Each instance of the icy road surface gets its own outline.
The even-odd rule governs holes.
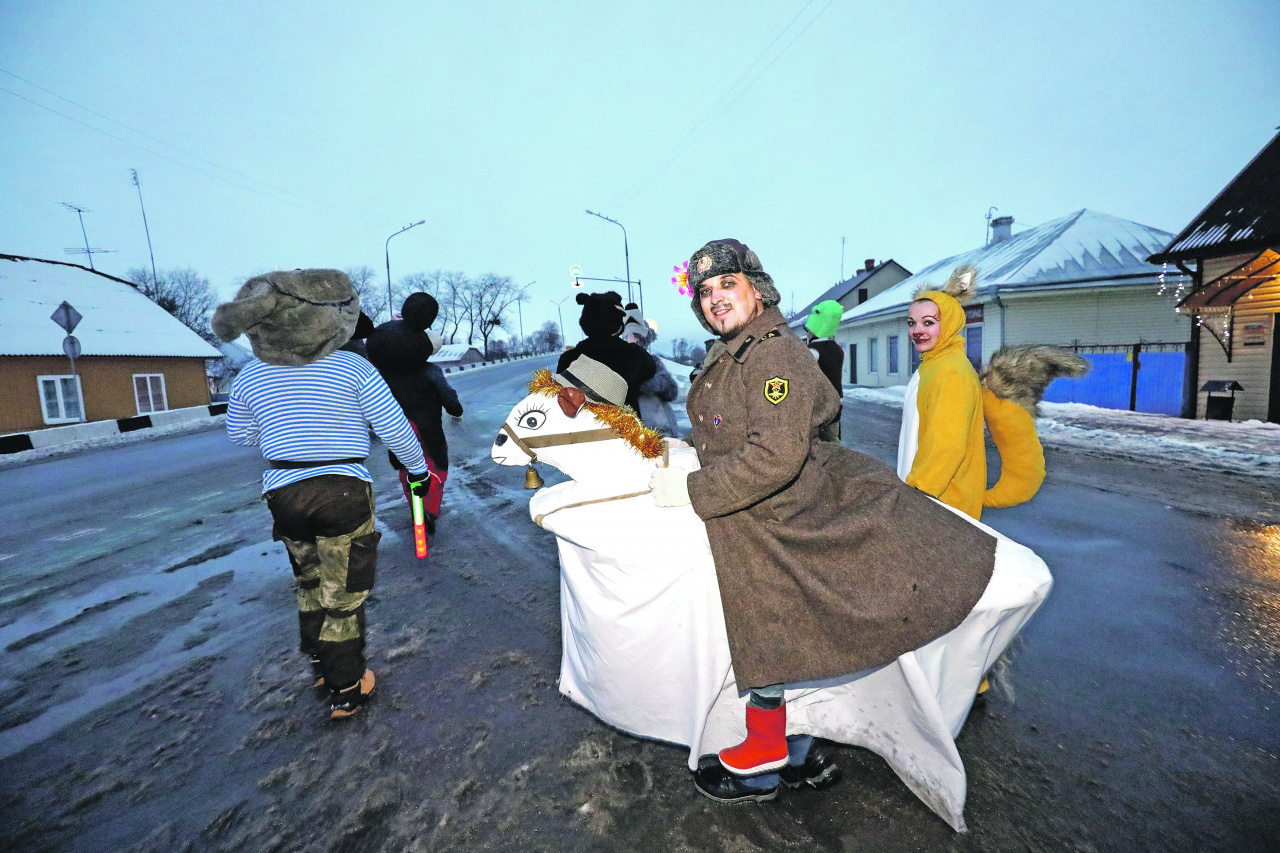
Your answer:
[[[330,724],[297,645],[290,574],[259,494],[261,460],[256,449],[235,448],[219,429],[157,439],[0,469],[0,757],[0,849],[29,851],[782,850],[1275,850],[1280,833],[1280,515],[1277,480],[1114,452],[1101,439],[1084,448],[1050,446],[1047,486],[1032,503],[983,518],[1041,553],[1057,576],[1055,591],[1001,666],[993,692],[975,708],[958,743],[969,773],[968,834],[955,835],[908,792],[876,755],[840,747],[845,780],[828,792],[785,791],[772,803],[726,809],[695,795],[681,749],[622,736],[559,697],[559,583],[552,537],[531,524],[521,469],[495,467],[488,446],[536,364],[523,362],[450,377],[468,410],[464,424],[448,428],[453,460],[440,527],[427,562],[413,559],[408,512],[380,448],[372,453],[382,539],[378,584],[369,605],[370,660],[380,680],[377,698],[350,721]],[[872,401],[845,400],[844,441],[888,460],[896,450],[898,411]]]

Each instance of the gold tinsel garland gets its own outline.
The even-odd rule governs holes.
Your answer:
[[[588,401],[583,407],[621,438],[626,441],[645,458],[652,459],[663,455],[664,441],[660,432],[645,427],[630,407]],[[554,397],[558,395],[563,386],[554,380],[549,369],[542,369],[537,371],[529,384],[530,393]]]

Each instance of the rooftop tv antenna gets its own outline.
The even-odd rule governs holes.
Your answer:
[[[90,248],[88,243],[87,234],[83,221],[83,212],[92,212],[64,202],[62,205],[68,209],[77,213],[85,242],[85,246],[83,249],[75,248],[64,248],[64,252],[68,254],[82,254],[87,256],[91,270],[95,269],[93,263],[93,254],[114,252],[116,250],[110,250],[98,248]]]

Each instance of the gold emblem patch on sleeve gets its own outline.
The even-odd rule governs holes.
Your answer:
[[[787,397],[789,389],[789,384],[787,380],[775,376],[765,382],[764,391],[764,396],[767,401],[774,405],[778,405]]]

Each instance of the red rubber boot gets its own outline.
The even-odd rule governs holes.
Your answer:
[[[776,709],[768,710],[748,705],[746,709],[747,738],[742,744],[719,751],[719,761],[726,770],[739,775],[750,775],[780,768],[788,764],[788,750],[786,738],[786,706],[785,702]]]

